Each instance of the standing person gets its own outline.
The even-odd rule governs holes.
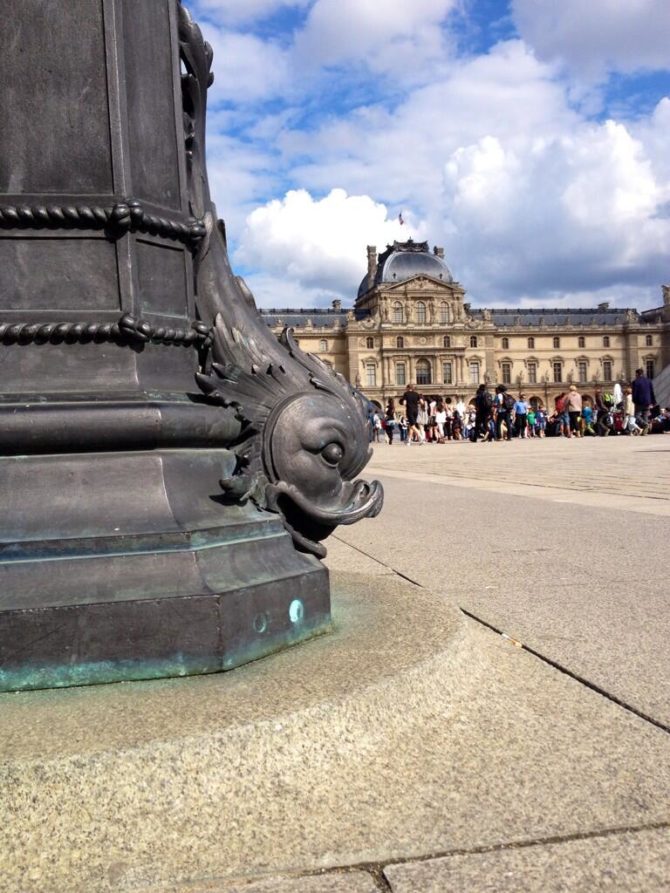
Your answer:
[[[503,431],[502,427],[505,423],[506,430],[504,435],[509,442],[512,438],[512,416],[514,401],[512,395],[507,392],[505,385],[501,384],[496,387],[496,395],[494,399],[494,403],[496,415],[496,440],[502,440],[503,436]]]
[[[582,411],[583,427],[583,435],[595,436],[595,431],[593,427],[594,414],[592,406],[588,403],[583,405]]]
[[[559,424],[559,431],[563,436],[570,437],[569,420],[569,416],[566,407],[566,400],[567,396],[564,391],[555,398],[555,408]]]
[[[515,421],[515,429],[519,438],[526,438],[527,414],[528,406],[525,400],[525,394],[520,394],[519,399],[514,403]]]
[[[568,432],[567,437],[573,436],[577,437],[581,437],[580,424],[580,420],[582,409],[582,397],[578,392],[576,386],[571,384],[565,399],[565,409],[568,414],[569,420]]]
[[[623,432],[637,435],[645,432],[637,423],[635,415],[635,408],[633,400],[631,387],[626,387],[624,397],[624,413]]]
[[[454,420],[457,416],[454,409],[452,407],[452,402],[450,397],[446,397],[444,401],[445,416],[444,429],[444,436],[446,440],[452,440],[454,429]]]
[[[616,381],[613,388],[613,401],[615,410],[624,410],[623,402],[624,404],[624,390],[621,381]]]
[[[479,436],[486,437],[488,430],[488,422],[492,412],[492,397],[485,383],[479,385],[474,399],[476,412],[474,441],[476,441]]]
[[[608,436],[610,432],[609,415],[609,409],[605,402],[603,393],[601,387],[596,387],[594,394],[595,410],[596,416],[595,429],[597,436]]]
[[[386,425],[385,429],[389,445],[392,445],[393,441],[393,436],[395,431],[396,423],[395,404],[393,398],[389,398],[385,412],[385,417]]]
[[[545,406],[539,406],[536,412],[536,429],[539,437],[544,438],[546,433],[547,421],[547,412]]]
[[[632,396],[635,409],[636,418],[641,421],[643,427],[647,427],[649,423],[649,416],[651,408],[655,405],[656,400],[652,383],[649,378],[645,376],[643,368],[636,369],[636,376],[632,384]]]
[[[440,444],[445,442],[447,419],[447,411],[444,403],[439,399],[436,404],[435,419],[437,439]],[[451,439],[451,434],[448,438]]]
[[[527,417],[528,433],[531,438],[534,438],[536,435],[536,412],[532,405],[529,405],[527,413]]]
[[[382,429],[382,422],[379,414],[376,410],[372,416],[372,438],[374,442],[380,442],[380,436]]]
[[[429,420],[428,409],[428,404],[425,398],[421,397],[419,401],[419,404],[417,420],[417,427],[420,433],[420,442],[423,443],[428,439],[426,433],[428,429]]]
[[[454,408],[455,413],[458,415],[461,421],[461,428],[465,420],[467,409],[463,396],[460,396],[457,401]],[[447,402],[450,402],[450,398],[447,398]]]
[[[421,442],[422,436],[417,426],[420,398],[413,384],[408,384],[403,395],[399,400],[400,404],[405,406],[405,411],[407,419],[408,431],[406,445],[411,445],[413,434]]]

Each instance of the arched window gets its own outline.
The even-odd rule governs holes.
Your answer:
[[[450,336],[447,335],[443,337],[443,347],[448,348],[452,347],[451,346],[451,340]]]
[[[416,379],[417,385],[426,385],[431,384],[431,367],[429,361],[425,359],[419,359],[416,364]]]
[[[404,347],[404,337],[399,335],[396,339],[396,348],[401,349],[405,348]]]
[[[585,348],[585,337],[583,336],[579,336],[578,339],[578,347],[582,349]]]
[[[534,349],[535,347],[535,341],[534,337],[528,337],[527,341],[527,345],[529,349]]]
[[[610,337],[608,336],[603,336],[603,347],[605,348],[609,348],[610,346]],[[605,379],[608,380],[610,379]]]
[[[321,339],[319,342],[319,351],[323,352],[327,352],[328,350],[328,343],[326,339]]]
[[[470,337],[470,347],[473,348],[477,348],[478,344],[478,341],[477,336],[474,335]]]
[[[439,310],[439,320],[441,324],[445,324],[449,322],[449,308],[447,302],[441,302]]]
[[[416,305],[416,319],[417,323],[426,323],[426,304],[420,300]]]
[[[501,345],[502,349],[507,350],[509,349],[509,338],[504,336],[501,340]]]
[[[403,305],[399,302],[395,302],[392,307],[392,319],[394,323],[404,323],[404,318]]]
[[[560,347],[560,337],[554,337],[553,340],[553,348],[555,349],[559,349]]]
[[[374,338],[370,336],[366,338],[366,348],[369,349],[373,349],[374,347]]]

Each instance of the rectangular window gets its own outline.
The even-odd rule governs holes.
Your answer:
[[[553,380],[556,384],[562,381],[562,363],[557,361],[552,364],[553,374]]]
[[[444,362],[442,367],[443,371],[443,383],[448,384],[453,384],[452,371],[452,362]]]
[[[470,362],[469,366],[470,384],[479,384],[480,374],[480,367],[478,362]]]
[[[367,363],[366,366],[366,381],[368,387],[376,387],[376,367],[374,363]]]
[[[645,364],[645,369],[647,378],[652,379],[655,377],[655,362],[652,358],[652,360],[647,360]]]
[[[612,381],[612,361],[603,361],[603,377],[604,381],[608,382]]]
[[[502,384],[511,384],[511,378],[512,370],[511,363],[505,362],[501,363],[502,379]]]
[[[406,368],[405,363],[400,362],[395,364],[395,372],[396,384],[402,386],[406,385]]]
[[[588,367],[586,361],[578,361],[578,379],[580,383],[586,383],[588,374]]]
[[[529,384],[533,384],[537,383],[537,364],[534,362],[530,362],[527,364],[528,376],[528,380]]]

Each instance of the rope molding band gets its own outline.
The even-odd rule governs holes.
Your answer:
[[[99,323],[71,322],[36,324],[20,323],[14,324],[0,323],[0,343],[6,345],[77,343],[116,341],[124,343],[133,342],[137,344],[149,342],[187,346],[208,347],[211,342],[211,328],[201,321],[188,321],[188,328],[180,328],[156,327],[141,319],[137,319],[129,314],[125,314],[115,323]]]
[[[132,199],[123,199],[110,206],[64,206],[52,205],[18,206],[0,205],[0,228],[40,229],[45,228],[73,228],[106,229],[110,237],[119,238],[128,232],[144,232],[180,241],[190,246],[195,251],[206,233],[204,222],[195,218],[169,218],[148,213],[139,201]]]

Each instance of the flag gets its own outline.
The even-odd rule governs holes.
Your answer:
[[[404,220],[402,214],[402,212],[400,212],[398,216],[399,223],[400,225],[404,225]]]

